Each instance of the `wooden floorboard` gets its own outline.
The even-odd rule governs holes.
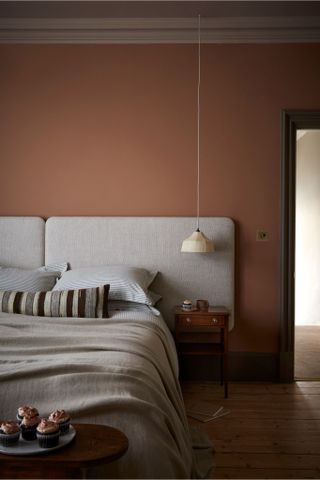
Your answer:
[[[294,366],[295,378],[304,379],[313,379],[320,380],[320,344],[319,339],[320,329],[320,325],[295,325],[295,362]]]
[[[296,479],[310,479],[319,478],[320,471],[318,470],[300,469],[302,470],[292,469],[285,469],[287,470],[280,469],[250,469],[246,468],[244,469],[238,468],[234,469],[230,468],[225,469],[223,468],[216,468],[215,473],[215,478],[218,479]]]
[[[320,478],[320,382],[297,382],[293,384],[251,383],[230,383],[229,398],[224,400],[222,387],[214,383],[183,382],[182,390],[186,405],[199,405],[208,409],[218,406],[222,406],[231,411],[228,415],[205,423],[189,418],[189,423],[206,432],[214,444],[215,452],[214,456],[215,468],[210,478],[257,479],[283,479]]]

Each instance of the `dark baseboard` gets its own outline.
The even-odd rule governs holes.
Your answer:
[[[229,381],[268,381],[277,382],[279,377],[278,368],[278,353],[242,352],[229,352]],[[180,363],[180,376],[181,380],[210,381],[216,381],[220,379],[220,361],[219,357],[199,356],[185,356]]]
[[[286,352],[280,352],[279,359],[279,373],[280,381],[284,383],[290,383],[294,381],[294,353],[293,351],[290,351]]]

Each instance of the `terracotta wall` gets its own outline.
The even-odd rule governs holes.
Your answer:
[[[194,215],[196,195],[196,47],[189,45],[77,45],[1,45],[0,50],[0,150],[1,172],[0,215],[36,215],[47,217],[54,215]],[[279,330],[280,115],[283,108],[320,109],[320,45],[204,45],[202,51],[202,117],[201,136],[202,148],[201,213],[206,216],[231,216],[237,224],[237,311],[236,326],[231,338],[231,350],[274,352],[278,350]],[[266,243],[256,243],[255,232],[260,226],[269,232],[270,240]]]

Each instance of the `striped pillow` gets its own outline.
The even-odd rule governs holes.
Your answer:
[[[83,267],[69,270],[64,273],[54,286],[53,290],[62,290],[71,289],[90,288],[105,284],[110,284],[109,300],[121,300],[146,304],[151,306],[155,304],[155,299],[149,295],[148,288],[155,278],[157,272],[151,272],[143,268],[133,267],[122,265],[109,265],[105,266]]]
[[[66,271],[68,266],[66,262],[59,264],[53,264],[38,268],[39,269],[24,269],[13,267],[4,267],[0,266],[0,290],[8,291],[8,290],[24,292],[28,292],[47,291],[52,290],[57,280],[62,273]]]
[[[0,311],[8,313],[15,313],[29,315],[52,317],[74,317],[97,318],[108,318],[108,299],[109,285],[105,285],[94,288],[75,290],[28,292],[0,291]]]

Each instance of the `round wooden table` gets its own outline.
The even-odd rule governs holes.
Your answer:
[[[88,468],[109,463],[121,457],[128,450],[128,438],[119,430],[105,425],[83,424],[72,424],[76,431],[75,437],[69,444],[58,450],[37,455],[20,456],[6,455],[0,452],[0,478],[40,478],[44,479],[51,478],[83,478],[84,473]]]

